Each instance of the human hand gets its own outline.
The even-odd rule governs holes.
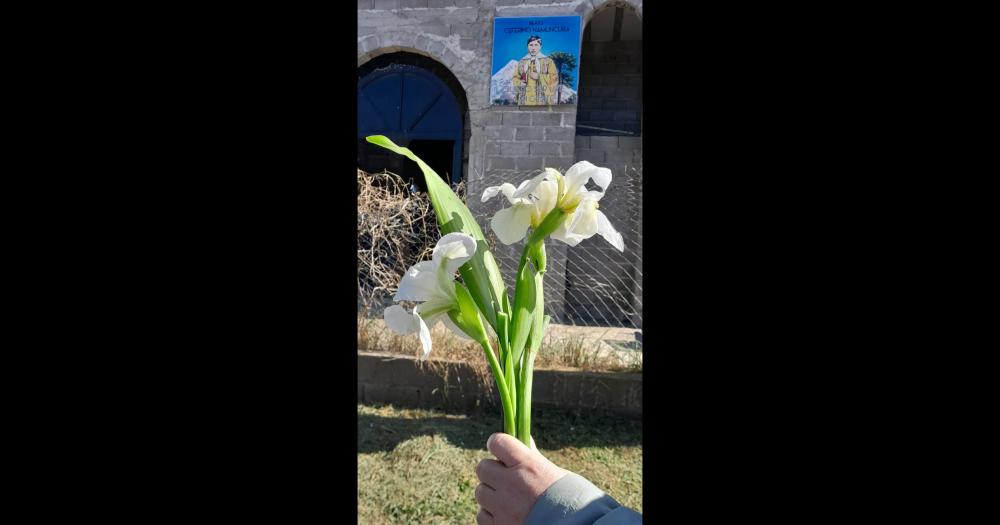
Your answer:
[[[487,449],[499,460],[483,459],[476,468],[476,475],[482,483],[476,488],[475,496],[480,508],[477,518],[478,525],[522,525],[538,499],[550,486],[569,472],[552,463],[539,453],[532,438],[532,449],[527,447],[515,438],[507,434],[495,433],[487,440]]]

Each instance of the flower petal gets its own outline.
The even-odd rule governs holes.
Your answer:
[[[564,222],[554,230],[550,237],[565,243],[571,246],[576,246],[583,239],[578,236],[570,233],[566,228],[567,223]]]
[[[485,202],[497,195],[499,193],[503,193],[509,202],[513,203],[513,195],[516,189],[511,183],[504,183],[503,184],[486,188],[481,198],[481,202]]]
[[[558,198],[558,183],[554,180],[543,180],[537,187],[533,195],[538,198],[533,203],[535,208],[534,212],[533,220],[540,222],[548,212],[555,208]]]
[[[539,184],[544,180],[556,180],[552,178],[558,175],[558,171],[551,168],[546,168],[543,172],[536,176],[521,183],[517,190],[513,195],[513,199],[522,199],[533,193]]]
[[[567,219],[567,230],[571,233],[585,239],[595,235],[598,231],[598,224],[597,213],[601,213],[597,210],[597,202],[592,200],[584,200],[578,206],[574,213],[571,221]]]
[[[433,327],[442,315],[444,315],[450,310],[457,307],[456,303],[445,297],[438,297],[428,301],[417,305],[414,309],[414,314],[420,316],[428,326]]]
[[[437,288],[436,277],[439,263],[434,261],[421,261],[410,268],[402,278],[397,291],[394,297],[394,301],[426,301],[433,297]]]
[[[551,235],[552,238],[559,240],[571,246],[576,246],[583,240],[591,237],[597,233],[599,228],[597,202],[593,200],[585,200],[578,205],[575,211],[569,214],[564,221]]]
[[[393,305],[385,309],[383,317],[388,327],[395,332],[404,335],[410,335],[420,330],[418,318],[420,317],[407,311],[399,305]]]
[[[491,220],[491,226],[498,238],[503,244],[508,245],[514,244],[524,238],[527,230],[530,225],[533,206],[521,204],[512,207],[503,209],[497,212]]]
[[[415,315],[419,323],[420,340],[423,348],[423,353],[420,360],[426,360],[432,349],[432,342],[429,328],[422,318]]]
[[[578,191],[585,185],[588,179],[593,179],[596,184],[601,188],[602,192],[610,185],[612,178],[612,173],[610,169],[596,166],[587,161],[580,161],[569,168],[566,173],[565,192],[569,195],[575,194]]]
[[[466,233],[458,232],[454,232],[444,236],[439,240],[432,253],[432,259],[442,265],[441,270],[451,278],[461,265],[467,261],[475,254],[476,248],[476,242],[474,238]]]
[[[598,233],[603,237],[611,244],[621,252],[625,251],[624,250],[623,236],[618,232],[617,232],[603,212],[597,210],[596,214],[598,229]]]
[[[414,317],[418,319],[419,323],[420,337],[424,352],[422,359],[426,359],[431,350],[431,334],[430,330],[437,322],[446,320],[448,311],[456,306],[447,299],[435,299],[418,305],[414,309]]]

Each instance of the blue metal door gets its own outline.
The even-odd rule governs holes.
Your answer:
[[[416,66],[401,64],[394,64],[386,68],[375,70],[360,80],[358,84],[358,138],[378,134],[385,135],[398,144],[406,145],[415,140],[447,140],[454,142],[453,160],[450,172],[452,184],[460,181],[462,169],[463,114],[450,88],[436,76],[428,71]]]

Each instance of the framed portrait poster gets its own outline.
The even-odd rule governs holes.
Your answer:
[[[581,16],[556,16],[552,17],[533,17],[495,18],[494,25],[490,96],[491,105],[543,106],[576,103],[579,72]]]

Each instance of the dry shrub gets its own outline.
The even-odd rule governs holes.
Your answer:
[[[417,262],[428,258],[439,236],[436,220],[426,194],[410,192],[405,182],[398,176],[389,172],[369,174],[358,169],[357,175],[358,189],[357,238],[358,288],[359,309],[380,312],[386,301],[394,292],[406,270]]]
[[[401,177],[390,172],[370,173],[357,170],[358,192],[358,210],[357,217],[358,239],[358,286],[359,310],[367,311],[369,315],[380,315],[383,308],[390,300],[407,269],[418,262],[430,259],[433,248],[441,236],[435,214],[426,193],[412,192]],[[462,181],[453,190],[464,199],[465,187]]]

